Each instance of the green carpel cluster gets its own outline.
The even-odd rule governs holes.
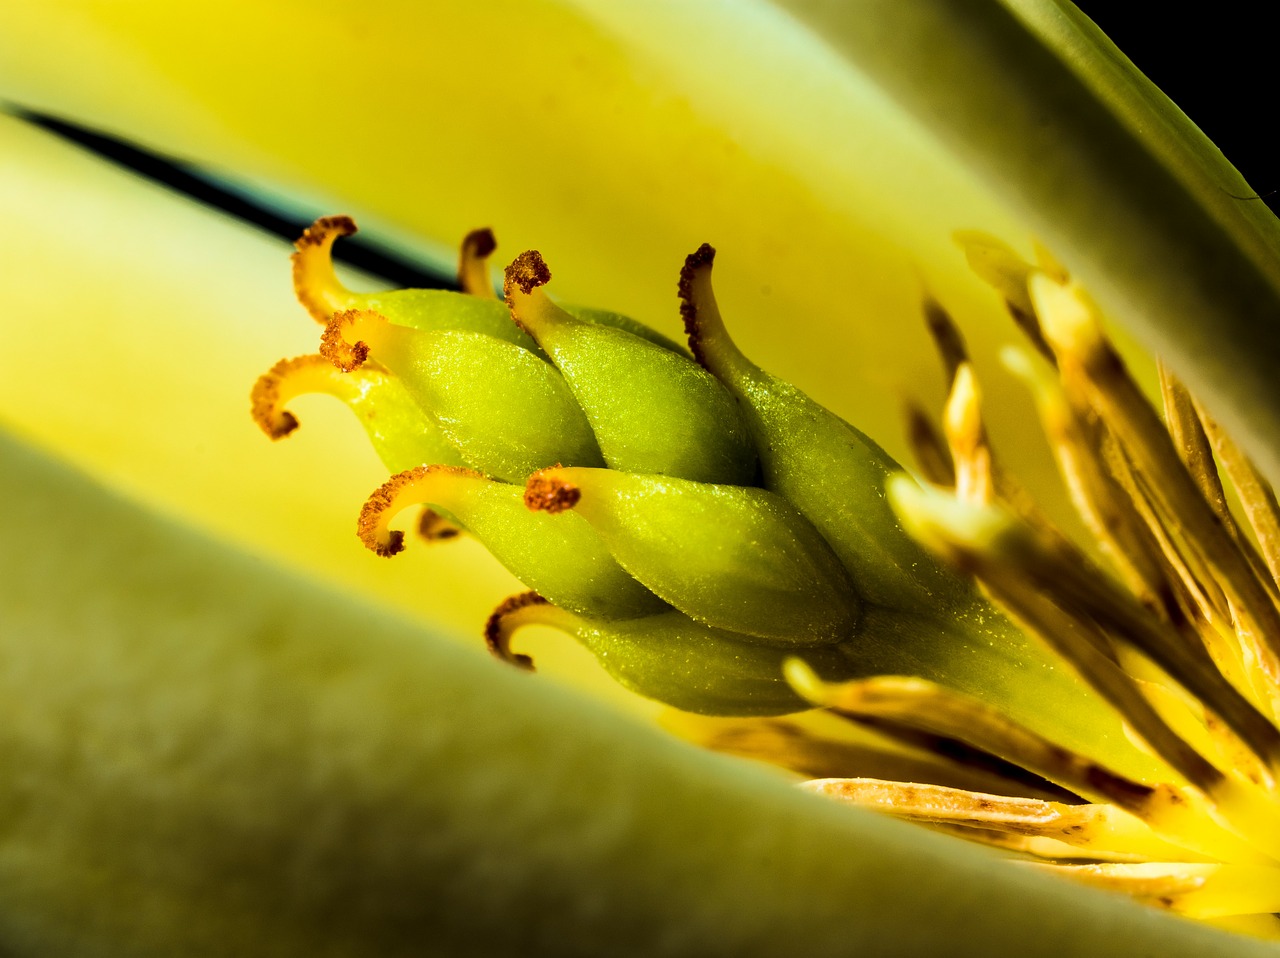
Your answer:
[[[530,664],[510,651],[510,633],[529,622],[551,625],[579,640],[623,686],[687,711],[728,715],[778,714],[808,707],[783,678],[783,662],[796,655],[831,682],[875,673],[890,663],[909,664],[913,672],[975,693],[1026,678],[1028,656],[1013,657],[999,640],[1011,628],[967,583],[944,569],[903,532],[884,495],[885,482],[899,467],[869,439],[796,389],[750,364],[727,335],[710,289],[711,247],[688,257],[678,289],[692,353],[634,320],[605,310],[558,305],[546,293],[552,272],[537,251],[523,253],[506,269],[502,303],[493,295],[483,257],[492,251],[492,234],[464,243],[459,275],[466,294],[413,290],[358,295],[339,285],[327,255],[334,238],[355,229],[344,217],[318,221],[299,244],[293,270],[299,298],[325,327],[321,348],[333,377],[382,377],[418,409],[418,417],[393,416],[407,451],[427,437],[448,451],[420,463],[383,455],[398,473],[369,499],[358,522],[361,540],[381,556],[401,551],[404,536],[388,525],[402,508],[422,503],[470,533],[538,597],[503,604],[489,624],[490,645],[503,659]],[[1037,698],[1073,699],[1069,682],[1049,667],[1033,685]],[[357,403],[329,389],[374,421],[378,400],[370,392]]]

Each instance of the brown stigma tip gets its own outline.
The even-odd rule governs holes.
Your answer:
[[[513,653],[510,647],[511,634],[514,630],[506,620],[512,615],[528,607],[548,604],[547,600],[535,592],[530,591],[512,596],[503,601],[488,618],[484,631],[486,645],[490,652],[497,658],[527,671],[533,671],[533,663],[530,656]]]
[[[427,508],[422,511],[417,528],[418,535],[426,542],[439,542],[448,541],[458,537],[463,531],[460,527],[431,508]]]
[[[354,235],[358,230],[353,218],[348,215],[335,215],[317,218],[295,242],[295,248],[300,252],[311,246],[319,246],[331,243],[337,238]]]
[[[554,515],[573,508],[580,501],[581,493],[579,488],[566,480],[548,474],[545,470],[534,474],[529,478],[524,495],[525,505],[532,511],[542,511]]]
[[[334,314],[327,324],[321,338],[320,353],[342,372],[350,372],[360,367],[367,360],[369,351],[367,344],[359,341],[351,345],[343,336],[343,329],[362,316],[364,311],[356,310],[349,310]]]
[[[401,472],[390,478],[371,494],[362,507],[357,523],[357,535],[366,547],[381,557],[391,557],[403,550],[404,537],[402,532],[389,529],[388,524],[402,506],[399,502],[401,495],[427,475],[428,467],[419,466]]]
[[[513,289],[517,288],[527,296],[536,289],[547,284],[551,278],[551,273],[538,250],[528,250],[521,254],[506,268],[504,276],[504,294],[510,302]]]
[[[282,359],[267,372],[258,378],[251,390],[251,417],[271,440],[279,440],[293,432],[299,425],[297,418],[291,413],[281,408],[281,381],[290,372],[297,360]]]
[[[694,286],[697,277],[710,270],[714,262],[716,251],[710,244],[704,243],[696,250],[687,256],[680,272],[678,287],[678,295],[680,303],[680,313],[690,348],[696,361],[702,366],[706,365],[701,346],[702,336],[700,326]]]
[[[497,244],[496,237],[490,228],[486,227],[471,231],[464,238],[462,246],[465,254],[482,259],[489,257],[495,251]]]

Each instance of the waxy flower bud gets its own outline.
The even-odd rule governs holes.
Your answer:
[[[766,639],[779,646],[835,644],[853,636],[860,603],[839,560],[812,526],[780,497],[758,488],[698,483],[664,476],[630,474],[609,469],[558,468],[545,469],[530,478],[524,499],[531,509],[555,513],[570,509],[591,524],[622,567],[680,611],[710,626]]]
[[[539,253],[529,250],[507,268],[504,290],[514,319],[535,338],[561,372],[591,424],[606,462],[612,469],[674,476],[704,482],[743,484],[751,482],[756,468],[756,453],[736,401],[718,381],[689,358],[625,331],[580,320],[550,301],[543,289],[551,275]]]

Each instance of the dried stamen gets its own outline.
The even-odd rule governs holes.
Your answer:
[[[823,796],[921,822],[954,825],[1009,834],[1051,839],[1094,852],[1109,854],[1120,852],[1173,861],[1200,859],[1195,853],[1160,838],[1138,818],[1113,806],[1093,804],[1072,805],[1027,798],[1003,796],[953,788],[861,778],[816,780],[804,783],[803,788]]]

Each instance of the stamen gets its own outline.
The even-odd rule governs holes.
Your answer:
[[[496,240],[492,231],[488,227],[471,231],[465,236],[461,245],[458,269],[458,280],[463,291],[470,295],[490,299],[498,299],[489,277],[487,261],[496,248]]]
[[[980,412],[980,396],[971,364],[962,360],[955,368],[944,418],[944,427],[956,471],[956,496],[963,501],[979,504],[990,502],[993,497],[992,458]]]
[[[1014,321],[1040,353],[1051,362],[1056,364],[1054,353],[1045,338],[1028,292],[1028,279],[1035,268],[1000,240],[981,231],[957,231],[953,237],[964,253],[970,269],[1000,295]]]
[[[1032,390],[1046,435],[1075,508],[1125,582],[1143,604],[1165,619],[1180,618],[1171,587],[1156,558],[1155,547],[1124,491],[1102,466],[1101,453],[1094,436],[1097,432],[1078,416],[1058,381],[1038,369],[1028,354],[1018,349],[1008,348],[1001,353],[1003,364]]]
[[[327,323],[321,339],[320,353],[342,372],[350,372],[360,367],[369,357],[370,343],[380,340],[383,327],[387,325],[386,319],[374,311],[353,309],[334,314]]]
[[[1177,452],[1209,505],[1233,537],[1238,539],[1238,531],[1229,510],[1210,443],[1198,415],[1191,394],[1172,373],[1164,362],[1159,361],[1158,370],[1166,423]]]
[[[919,748],[878,726],[857,728],[858,740],[850,740],[848,723],[841,722],[837,733],[817,727],[819,719],[831,719],[823,712],[809,712],[797,719],[712,717],[672,711],[661,716],[662,727],[691,743],[710,750],[757,760],[804,775],[808,779],[854,777],[925,783],[1009,795],[1041,794],[1045,797],[1065,797],[1064,793],[1019,769],[1019,777],[1008,777],[995,770],[966,761],[965,747],[954,742],[955,750]]]
[[[1196,409],[1216,453],[1236,490],[1247,519],[1257,538],[1262,557],[1274,585],[1280,585],[1280,504],[1271,486],[1248,458],[1221,428],[1196,404]]]
[[[796,692],[814,705],[857,717],[884,718],[930,732],[951,736],[1037,774],[1062,787],[1087,798],[1105,800],[1139,814],[1156,789],[1107,770],[1090,759],[1055,744],[1000,714],[997,710],[924,679],[885,676],[839,684],[824,683],[801,661],[788,659],[783,673]]]
[[[1147,490],[1163,513],[1176,520],[1186,539],[1211,567],[1236,616],[1241,639],[1249,644],[1264,672],[1275,681],[1280,678],[1280,613],[1246,558],[1199,491],[1154,412],[1126,370],[1124,363],[1104,336],[1093,309],[1078,289],[1057,284],[1044,275],[1032,277],[1030,288],[1046,333],[1064,365],[1070,363],[1083,373],[1090,388],[1090,400],[1123,444],[1139,473],[1152,479]]]
[[[1233,915],[1262,914],[1280,911],[1280,867],[1230,864],[1169,863],[1157,861],[1138,863],[1111,863],[1076,865],[1034,865],[1097,887],[1123,892],[1136,899],[1192,917],[1202,919]]]
[[[1053,839],[1075,847],[1107,854],[1120,852],[1173,861],[1199,857],[1184,848],[1161,839],[1142,821],[1115,806],[1094,804],[1072,805],[1027,798],[1003,796],[945,787],[860,778],[815,780],[804,783],[801,787],[816,794],[912,820],[934,824],[957,825],[1015,835]]]
[[[556,626],[568,631],[572,628],[564,623],[571,617],[562,610],[550,604],[536,592],[527,592],[508,597],[492,613],[486,623],[484,631],[486,646],[494,657],[527,671],[534,671],[533,659],[527,655],[514,653],[511,648],[511,641],[515,632],[526,625],[541,624]]]
[[[350,216],[340,215],[318,218],[295,243],[296,252],[291,256],[294,291],[297,299],[319,323],[326,324],[334,313],[349,306],[351,294],[338,280],[333,268],[331,250],[336,238],[353,235],[358,231],[354,221]]]
[[[1219,674],[1202,648],[1175,641],[1163,626],[1117,584],[1074,549],[1067,552],[1059,542],[1047,547],[1032,530],[997,508],[969,506],[904,480],[892,482],[889,496],[916,537],[979,576],[992,589],[1013,593],[1017,589],[1037,590],[1081,624],[1093,619],[1112,639],[1132,645],[1150,657],[1174,679],[1217,714],[1272,768],[1280,767],[1280,731]],[[1209,775],[1208,768],[1195,771],[1196,776]]]
[[[573,508],[580,501],[581,491],[577,486],[566,480],[553,474],[553,470],[561,468],[557,465],[537,472],[529,477],[524,496],[525,505],[532,511],[557,514]]]
[[[943,363],[947,385],[951,388],[961,365],[969,362],[968,352],[962,334],[947,311],[932,295],[926,295],[922,302],[922,309],[928,329]]]
[[[371,495],[362,508],[357,525],[357,535],[368,549],[383,557],[391,557],[403,550],[404,533],[397,530],[390,530],[389,524],[399,512],[411,505],[438,501],[441,495],[439,483],[453,477],[484,478],[481,474],[468,469],[438,465],[416,467],[402,472],[388,480]]]
[[[904,403],[907,437],[920,473],[927,481],[944,488],[954,488],[956,481],[955,467],[949,450],[928,414],[919,403],[909,400]]]

